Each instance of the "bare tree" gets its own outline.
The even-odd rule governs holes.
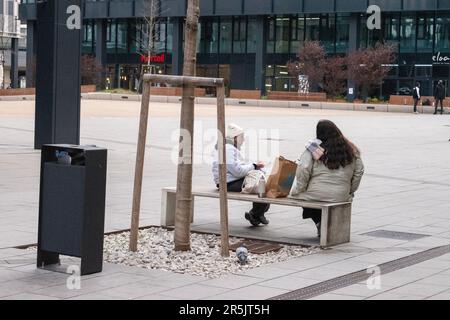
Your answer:
[[[180,139],[179,160],[177,178],[176,212],[175,221],[175,232],[174,236],[175,250],[180,251],[186,251],[190,250],[190,214],[192,206],[192,165],[193,143],[194,119],[194,87],[190,86],[183,86],[183,90],[180,125],[181,133]],[[198,23],[200,12],[199,0],[188,0],[185,31],[183,76],[195,76],[196,64]],[[187,143],[182,139],[187,139],[191,150],[186,150],[181,147]]]
[[[158,16],[162,13],[161,0],[145,0],[143,6],[143,10],[136,25],[136,50],[141,56],[141,63],[140,72],[138,90],[141,88],[144,71],[152,74],[155,73],[155,67],[152,63],[152,58],[156,52],[156,43],[160,36]],[[144,69],[144,64],[146,67],[146,71]]]
[[[379,43],[375,47],[371,48],[363,49],[350,53],[347,59],[347,69],[349,78],[355,81],[361,92],[362,98],[366,101],[371,90],[380,86],[382,81],[388,74],[391,68],[388,66],[395,61],[395,51],[392,45]]]
[[[106,70],[97,59],[92,55],[82,55],[81,60],[81,85],[89,85],[94,84],[97,86],[101,86],[101,74]]]
[[[345,93],[346,89],[347,72],[346,69],[346,57],[334,56],[336,57],[328,57],[324,65],[324,74],[323,83],[325,92],[333,99],[340,95]]]
[[[290,61],[287,63],[288,71],[295,79],[296,84],[298,84],[298,75],[304,75],[308,76],[309,85],[314,89],[322,82],[324,74],[324,69],[325,59],[326,55],[325,50],[321,44],[317,41],[305,41],[303,46],[300,50],[298,55],[298,59],[294,61]]]

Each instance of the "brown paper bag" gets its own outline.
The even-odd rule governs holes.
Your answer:
[[[271,198],[282,198],[288,196],[293,183],[294,182],[297,166],[298,165],[294,162],[286,159],[281,156],[276,159],[271,173],[267,180],[266,187],[266,197]]]

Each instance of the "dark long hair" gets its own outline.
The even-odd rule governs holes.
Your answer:
[[[352,142],[347,139],[333,122],[328,120],[320,120],[316,129],[317,138],[322,141],[321,147],[325,149],[324,155],[319,159],[323,164],[331,170],[335,170],[348,165],[352,163],[357,155],[359,155],[360,151]]]

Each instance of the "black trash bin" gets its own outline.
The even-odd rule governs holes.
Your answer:
[[[105,204],[107,160],[107,150],[93,146],[61,145],[42,145],[41,159],[38,241],[37,268],[60,264],[59,254],[81,258],[80,275],[90,274],[102,271]]]

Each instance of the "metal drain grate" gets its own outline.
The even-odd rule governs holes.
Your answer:
[[[307,287],[284,294],[270,298],[269,300],[305,300],[333,291],[367,280],[372,275],[365,269],[332,279]],[[450,253],[450,245],[446,245],[421,252],[402,258],[378,265],[382,275],[390,273],[416,264]]]
[[[262,241],[252,240],[244,240],[237,243],[230,245],[230,250],[236,251],[237,248],[243,246],[247,248],[250,253],[259,254],[263,254],[269,252],[274,252],[278,251],[283,248],[282,247],[281,245],[275,243],[271,243]]]
[[[426,237],[430,237],[430,235],[411,233],[383,230],[378,230],[370,232],[361,234],[367,236],[384,238],[400,240],[415,240],[420,239]]]

